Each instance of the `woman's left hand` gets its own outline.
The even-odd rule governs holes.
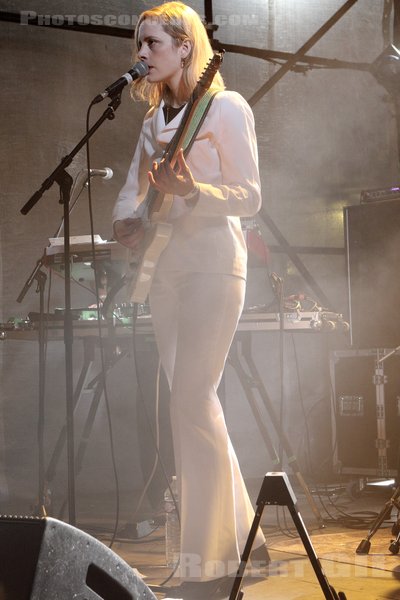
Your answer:
[[[182,149],[180,149],[177,155],[176,170],[173,169],[168,161],[162,160],[159,164],[154,160],[152,170],[148,172],[149,184],[162,192],[181,196],[185,196],[193,190],[196,184],[192,174],[185,160]]]

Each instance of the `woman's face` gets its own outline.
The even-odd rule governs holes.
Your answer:
[[[176,46],[173,39],[169,34],[165,32],[161,24],[155,20],[146,19],[141,23],[139,31],[139,46],[138,55],[140,59],[148,65],[149,69],[147,80],[150,83],[165,82],[173,93],[177,92],[182,75],[182,70],[181,61],[188,55],[187,43],[184,42],[181,46]]]

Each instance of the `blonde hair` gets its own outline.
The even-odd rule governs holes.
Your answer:
[[[140,16],[135,31],[136,60],[138,60],[139,42],[139,32],[141,24],[147,19],[155,20],[161,24],[165,32],[171,36],[175,45],[179,47],[185,40],[189,40],[191,44],[191,51],[184,61],[181,93],[182,97],[178,99],[182,102],[186,101],[192,92],[203,70],[213,54],[206,30],[199,16],[193,9],[181,2],[167,2],[163,4],[145,11]],[[145,78],[134,81],[131,88],[131,96],[136,99],[147,100],[151,106],[158,106],[162,99],[166,102],[172,102],[171,94],[167,85],[161,82],[150,84]],[[220,91],[225,88],[222,77],[218,71],[214,77],[210,90]]]

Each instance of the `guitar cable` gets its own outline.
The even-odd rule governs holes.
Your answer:
[[[94,238],[94,229],[93,206],[91,187],[91,177],[88,177],[88,203],[92,254],[95,283],[97,318],[99,338],[99,344],[101,367],[101,382],[103,387],[103,391],[107,417],[112,465],[115,488],[115,502],[116,502],[114,526],[112,536],[108,546],[111,549],[114,543],[119,525],[120,513],[120,494],[119,479],[116,461],[114,438],[112,419],[108,392],[105,353],[102,325],[101,300],[99,296],[100,283],[99,278],[99,272],[96,266],[96,256]],[[86,162],[87,172],[90,173],[91,164],[90,155],[90,147],[89,140],[86,141]],[[88,108],[86,119],[86,131],[88,134],[90,127],[90,116],[91,110],[94,104],[92,101]]]

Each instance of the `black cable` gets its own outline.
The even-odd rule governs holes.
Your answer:
[[[398,0],[393,0],[394,13],[393,22],[393,41],[394,45],[398,48],[400,45],[400,1]]]
[[[277,523],[280,533],[289,538],[296,538],[297,534],[294,529],[290,528],[287,522],[287,506],[276,506],[276,513]],[[282,514],[284,525],[282,526],[280,518],[280,511]]]
[[[364,528],[372,523],[377,514],[372,511],[362,511],[351,513],[344,511],[338,504],[333,501],[326,485],[325,486],[325,493],[331,506],[339,513],[339,516],[335,516],[331,513],[323,499],[318,487],[316,487],[316,495],[329,518],[326,522],[336,523],[351,528]],[[300,374],[298,356],[293,334],[291,334],[294,352],[296,370],[298,383],[299,395],[303,414],[308,457],[307,458],[309,464],[311,476],[315,483],[316,479],[311,459],[310,436],[308,425],[308,418],[311,411],[315,409],[318,403],[315,405],[306,413],[300,380]],[[325,460],[323,464],[331,460],[335,449],[334,447],[332,453]]]
[[[96,261],[96,253],[94,239],[94,230],[93,207],[91,188],[91,179],[89,175],[88,180],[88,202],[90,225],[91,244],[95,284],[97,311],[97,318],[99,338],[99,345],[101,365],[101,377],[107,416],[111,456],[115,487],[116,509],[114,526],[112,538],[109,544],[109,548],[112,548],[115,540],[119,524],[120,510],[120,501],[119,480],[116,461],[112,420],[109,399],[107,384],[106,365],[102,326],[101,301],[99,294],[100,284],[98,271]],[[87,173],[90,174],[90,145],[88,140],[86,144],[86,153]],[[88,132],[90,128],[90,114],[93,102],[89,106],[86,119],[86,131]]]
[[[308,426],[308,420],[306,414],[304,402],[304,397],[302,392],[302,388],[300,378],[300,373],[298,357],[297,350],[295,342],[293,333],[291,333],[292,344],[295,362],[296,373],[298,394],[300,400],[300,404],[303,416],[306,437],[307,449],[307,459],[309,469],[311,470],[311,455],[310,438],[310,434]]]
[[[70,204],[69,211],[70,216],[79,198],[86,186],[87,179],[89,171],[85,174],[85,178],[84,182],[73,201]],[[60,224],[57,230],[53,236],[55,238],[59,238],[64,226],[64,217],[62,217]],[[71,199],[74,192],[79,178],[83,171],[80,171],[75,177],[71,189]]]
[[[283,279],[275,273],[271,273],[269,277],[274,294],[278,304],[279,318],[279,353],[278,358],[279,380],[279,420],[281,431],[283,426],[284,400],[284,304]],[[283,447],[281,439],[279,439],[278,453],[279,463],[283,468]]]
[[[44,346],[43,351],[43,387],[44,409],[45,411],[47,367],[48,336],[48,329],[47,324],[44,328],[44,337],[43,342]],[[45,489],[41,489],[41,497],[38,501],[43,500],[43,504],[41,508],[44,510],[46,517],[46,507],[50,505],[51,498],[44,472],[43,484]],[[45,314],[40,317],[46,319],[46,313],[48,314],[50,309],[51,287],[52,280],[51,279],[51,272],[49,272],[49,276],[47,279],[48,283],[47,296],[47,305]],[[39,452],[41,443],[44,445],[44,435],[45,429],[43,424],[42,441],[40,438],[40,431],[38,426],[38,436]],[[42,417],[45,418],[45,412]],[[44,295],[44,288],[43,293]]]
[[[316,494],[322,506],[329,518],[326,522],[341,524],[350,528],[364,528],[372,523],[377,514],[372,511],[361,511],[353,513],[346,512],[332,500],[325,485],[325,489],[329,502],[333,508],[339,512],[339,516],[333,515],[325,503],[317,486],[316,487]],[[316,404],[306,413],[300,378],[300,373],[298,356],[293,334],[291,334],[294,353],[299,395],[304,420],[306,441],[307,446],[306,459],[309,463],[310,473],[315,484],[316,479],[311,460],[310,435],[308,424],[308,414],[316,408]],[[277,292],[277,288],[273,285],[274,292],[278,298],[280,314],[280,324],[284,323],[282,315],[285,307],[289,310],[302,309],[302,304],[294,306],[290,302],[286,303],[286,298],[283,302],[283,308],[280,300],[281,296]],[[285,528],[281,524],[278,509],[277,516],[278,526],[282,534],[288,537],[292,537],[291,532],[287,525],[285,512],[283,516]],[[331,460],[336,448],[337,440],[331,454],[324,460],[323,464],[327,463]],[[305,298],[312,303],[312,310],[317,309],[317,304],[312,298]],[[283,365],[282,344],[280,346],[280,365]],[[281,407],[281,426],[282,424],[282,405]],[[288,300],[295,300],[290,296]],[[282,387],[282,376],[281,378],[281,385]],[[283,391],[281,387],[281,395]]]
[[[140,537],[136,538],[130,537],[121,537],[120,535],[116,538],[119,543],[142,544],[146,544],[150,542],[148,541],[155,542],[164,541],[164,536],[161,535],[157,537],[150,537],[160,528],[160,524],[156,524],[153,529],[144,535]],[[83,526],[85,531],[95,537],[106,537],[113,534],[113,530],[109,530],[103,527],[97,527],[92,525]]]
[[[284,416],[284,302],[283,281],[282,279],[280,285],[279,308],[280,323],[279,332],[279,387],[280,393],[279,418],[280,428],[282,431]],[[281,440],[279,440],[279,450],[278,454],[280,461],[281,467],[283,467],[283,445]]]

